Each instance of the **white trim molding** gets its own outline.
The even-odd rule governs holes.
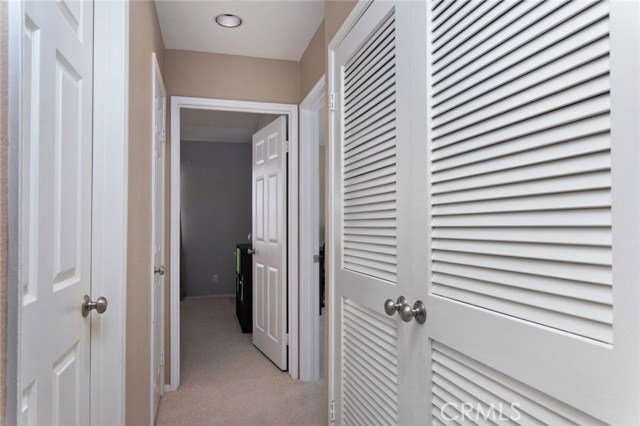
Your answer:
[[[289,168],[288,183],[288,228],[288,280],[289,362],[289,374],[293,379],[298,379],[298,203],[298,105],[286,104],[171,96],[171,101],[170,194],[170,313],[170,345],[171,359],[170,390],[176,391],[180,384],[180,144],[180,109],[196,109],[286,115],[288,124],[289,153],[288,164]]]
[[[7,332],[6,347],[6,375],[4,379],[6,388],[5,413],[0,413],[4,415],[4,424],[10,425],[17,424],[22,402],[18,397],[20,364],[19,343],[19,332],[21,325],[22,304],[18,273],[19,267],[19,195],[20,183],[19,178],[20,166],[21,118],[22,105],[20,89],[22,85],[22,48],[24,17],[24,3],[20,1],[6,2],[8,34],[7,46],[8,72],[7,128],[8,142],[7,171],[8,196],[7,205],[8,235],[7,259],[6,322]]]
[[[326,308],[328,335],[327,343],[328,348],[327,377],[329,406],[327,409],[330,420],[335,415],[333,401],[335,401],[336,386],[340,386],[340,379],[334,375],[340,373],[339,365],[335,365],[335,359],[334,355],[336,348],[335,324],[333,310],[340,308],[331,304],[335,297],[335,261],[330,251],[325,260],[326,299],[327,303]],[[335,163],[336,152],[339,148],[335,137],[337,124],[335,114],[329,110],[327,136],[327,184],[326,191],[329,195],[326,200],[326,228],[325,233],[327,237],[326,246],[331,249],[341,243],[335,240],[334,236],[340,224],[335,222],[333,216],[335,205],[332,194],[341,191],[339,182],[335,180],[336,168],[340,166]],[[371,4],[373,0],[359,0],[331,41],[328,47],[328,61],[327,65],[328,73],[327,91],[335,91],[337,77],[334,72],[335,62],[335,52],[350,31]]]
[[[127,256],[128,186],[128,172],[129,34],[129,3],[119,2],[94,2],[94,104],[93,159],[92,266],[92,294],[104,296],[109,300],[108,315],[92,315],[91,334],[91,424],[125,424],[125,372]]]
[[[314,262],[314,256],[318,254],[320,244],[319,233],[319,211],[320,207],[319,198],[319,158],[321,114],[327,109],[326,101],[325,76],[323,75],[305,98],[300,105],[300,214],[300,278],[299,282],[300,302],[300,355],[300,379],[309,381],[321,379],[320,311],[319,306],[319,264]]]
[[[160,220],[162,233],[161,238],[161,257],[164,261],[166,254],[165,239],[166,223],[165,219],[166,201],[165,193],[166,177],[166,134],[162,132],[161,143],[161,176],[164,181],[161,186],[162,190],[161,199],[161,211],[158,216],[156,209],[158,196],[156,182],[157,177],[156,144],[158,143],[156,102],[157,92],[159,88],[162,99],[163,107],[162,127],[166,128],[167,95],[156,53],[152,51],[151,58],[151,77],[152,83],[151,106],[151,156],[152,208],[152,236],[150,249],[152,254],[151,259],[150,270],[155,272],[155,247],[156,220]],[[166,289],[164,277],[158,275],[154,272],[152,275],[149,289],[151,297],[151,316],[150,321],[153,326],[150,336],[150,426],[154,426],[158,407],[154,406],[155,396],[155,369],[157,360],[155,350],[156,327],[160,328],[160,351],[164,354],[166,328],[165,321],[165,293]],[[155,282],[157,277],[162,280],[160,300],[159,306],[156,305]],[[165,370],[162,365],[160,381],[160,396],[164,396]],[[156,324],[156,310],[159,310],[160,321]]]

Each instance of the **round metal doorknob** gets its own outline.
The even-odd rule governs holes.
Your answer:
[[[404,296],[400,296],[399,298],[398,296],[397,302],[395,302],[391,299],[387,299],[384,304],[384,309],[386,314],[390,316],[394,316],[395,312],[400,311],[405,304],[406,304],[406,300]]]
[[[404,305],[400,307],[399,312],[399,314],[402,320],[406,322],[410,322],[413,318],[413,314],[411,306],[409,303],[405,303]]]
[[[87,317],[91,310],[96,310],[97,313],[100,314],[104,313],[107,309],[108,303],[107,299],[104,297],[99,297],[95,302],[91,301],[90,297],[86,294],[83,298],[82,307],[82,313],[83,317]]]
[[[410,322],[413,317],[420,324],[424,324],[426,320],[426,309],[424,303],[421,301],[416,301],[412,308],[409,303],[405,303],[399,310],[399,314],[403,321]]]
[[[166,266],[162,265],[158,267],[154,267],[154,274],[158,274],[162,276],[165,275],[165,267]]]

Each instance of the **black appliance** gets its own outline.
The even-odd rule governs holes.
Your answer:
[[[323,313],[322,311],[325,306],[325,244],[323,244],[319,251],[319,312],[321,316]]]
[[[239,321],[243,333],[251,333],[253,329],[252,326],[252,271],[253,267],[252,262],[252,244],[237,244],[235,252],[236,262],[236,315]]]

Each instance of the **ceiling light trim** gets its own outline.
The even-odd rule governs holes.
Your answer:
[[[226,14],[220,14],[215,17],[215,22],[219,25],[225,28],[236,28],[242,25],[243,21],[241,17],[233,14],[229,14],[225,13]]]

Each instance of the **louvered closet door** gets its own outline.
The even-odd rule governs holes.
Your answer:
[[[461,406],[467,404],[467,415],[479,424],[485,423],[481,414],[502,407],[503,416],[518,424],[639,424],[639,257],[638,172],[639,68],[638,3],[630,2],[562,1],[436,1],[428,6],[428,113],[430,260],[427,300],[427,326],[430,342],[429,371],[430,395],[423,401],[431,406],[431,425],[448,424],[461,417]]]
[[[414,396],[427,393],[425,351],[427,339],[425,327],[416,327],[416,323],[404,323],[398,315],[386,316],[384,309],[384,301],[404,296],[413,304],[420,289],[416,271],[423,269],[422,278],[426,276],[425,253],[410,249],[416,240],[426,245],[426,178],[418,182],[423,194],[412,198],[411,168],[414,142],[418,141],[412,134],[412,96],[417,87],[411,83],[412,56],[409,42],[412,30],[417,28],[412,21],[416,10],[426,10],[422,2],[385,2],[372,3],[335,52],[334,65],[336,108],[332,115],[335,130],[332,148],[334,169],[333,204],[333,236],[328,255],[333,256],[334,292],[331,306],[334,342],[333,383],[332,389],[336,424],[369,426],[382,425],[408,425],[423,422],[428,413],[426,404]],[[422,198],[422,224],[414,224],[415,203]],[[426,144],[416,143],[418,147],[426,152]]]

